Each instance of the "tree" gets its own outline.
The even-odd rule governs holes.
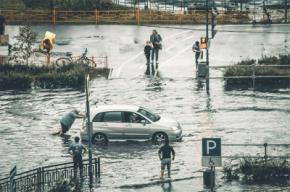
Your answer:
[[[30,26],[22,26],[24,27],[19,27],[19,33],[18,35],[14,37],[17,41],[16,42],[13,46],[12,49],[12,55],[10,59],[11,61],[15,63],[22,64],[25,62],[28,66],[28,60],[31,56],[33,52],[33,46],[36,40],[37,34],[36,32],[33,32]]]

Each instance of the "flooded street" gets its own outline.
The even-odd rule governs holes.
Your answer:
[[[224,91],[224,81],[217,79],[210,80],[210,95],[206,94],[204,85],[199,83],[195,79],[195,71],[194,58],[191,48],[194,41],[199,40],[203,32],[203,26],[170,26],[178,28],[156,28],[163,39],[163,48],[160,52],[159,76],[144,76],[146,68],[143,50],[145,41],[148,40],[153,28],[144,26],[94,25],[65,25],[61,26],[39,25],[32,28],[42,34],[47,30],[57,33],[57,41],[64,40],[69,41],[68,45],[57,45],[54,50],[57,54],[72,50],[75,56],[81,54],[86,47],[89,51],[89,56],[108,56],[109,66],[113,68],[113,72],[109,80],[103,78],[92,80],[91,85],[91,102],[92,108],[97,105],[108,104],[132,104],[145,106],[160,114],[172,117],[179,121],[183,129],[184,137],[182,142],[173,143],[176,153],[176,158],[172,165],[172,178],[178,181],[172,182],[171,191],[186,192],[199,191],[203,190],[201,166],[201,137],[220,137],[223,143],[231,144],[264,143],[289,143],[290,105],[290,90],[283,89],[270,92],[254,92],[250,90],[238,91]],[[0,138],[1,142],[0,155],[0,177],[6,176],[15,163],[19,170],[26,170],[36,167],[71,160],[67,152],[69,144],[74,136],[78,135],[83,122],[77,120],[70,131],[71,138],[63,138],[51,135],[52,131],[59,127],[59,118],[74,107],[85,111],[85,95],[81,92],[70,90],[31,90],[23,92],[14,92],[10,91],[0,92]],[[105,148],[94,148],[93,152],[95,156],[101,156],[101,182],[95,191],[120,191],[164,192],[168,187],[153,183],[158,180],[160,172],[160,164],[157,153],[159,147],[147,142],[129,142],[112,142]],[[232,26],[219,26],[217,35],[211,43],[210,52],[210,66],[230,65],[245,58],[259,58],[263,55],[273,55],[289,53],[290,40],[289,25],[257,26]],[[263,153],[263,149],[256,147],[230,147],[226,146],[222,148],[222,155],[233,155],[237,154],[256,155]],[[218,191],[240,191],[253,189],[258,186],[245,186],[238,184],[224,183],[219,172],[217,180]],[[272,155],[290,155],[289,148],[276,148],[268,152]],[[7,33],[16,34],[18,26],[7,26]],[[211,70],[210,77],[221,77],[222,72]],[[253,31],[247,34],[233,31]]]

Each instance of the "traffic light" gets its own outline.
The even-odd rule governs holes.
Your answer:
[[[213,39],[217,32],[217,30],[215,30],[215,26],[217,25],[217,17],[218,13],[216,9],[214,8],[212,8],[211,15],[211,38]]]
[[[45,34],[45,36],[43,40],[41,42],[40,47],[41,49],[45,49],[49,54],[53,48],[53,46],[55,42],[56,38],[56,34],[52,33],[48,31]]]
[[[200,44],[202,49],[206,49],[207,47],[207,41],[206,37],[201,37]]]

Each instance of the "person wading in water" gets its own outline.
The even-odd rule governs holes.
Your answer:
[[[175,152],[172,146],[169,145],[169,141],[167,138],[165,141],[165,144],[159,149],[158,154],[159,158],[161,162],[161,177],[159,178],[163,179],[164,175],[165,166],[167,166],[168,176],[168,178],[171,178],[171,153],[172,155],[172,160],[176,159],[175,158]]]

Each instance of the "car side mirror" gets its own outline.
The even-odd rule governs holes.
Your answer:
[[[141,120],[141,122],[145,127],[147,123],[146,120]]]

